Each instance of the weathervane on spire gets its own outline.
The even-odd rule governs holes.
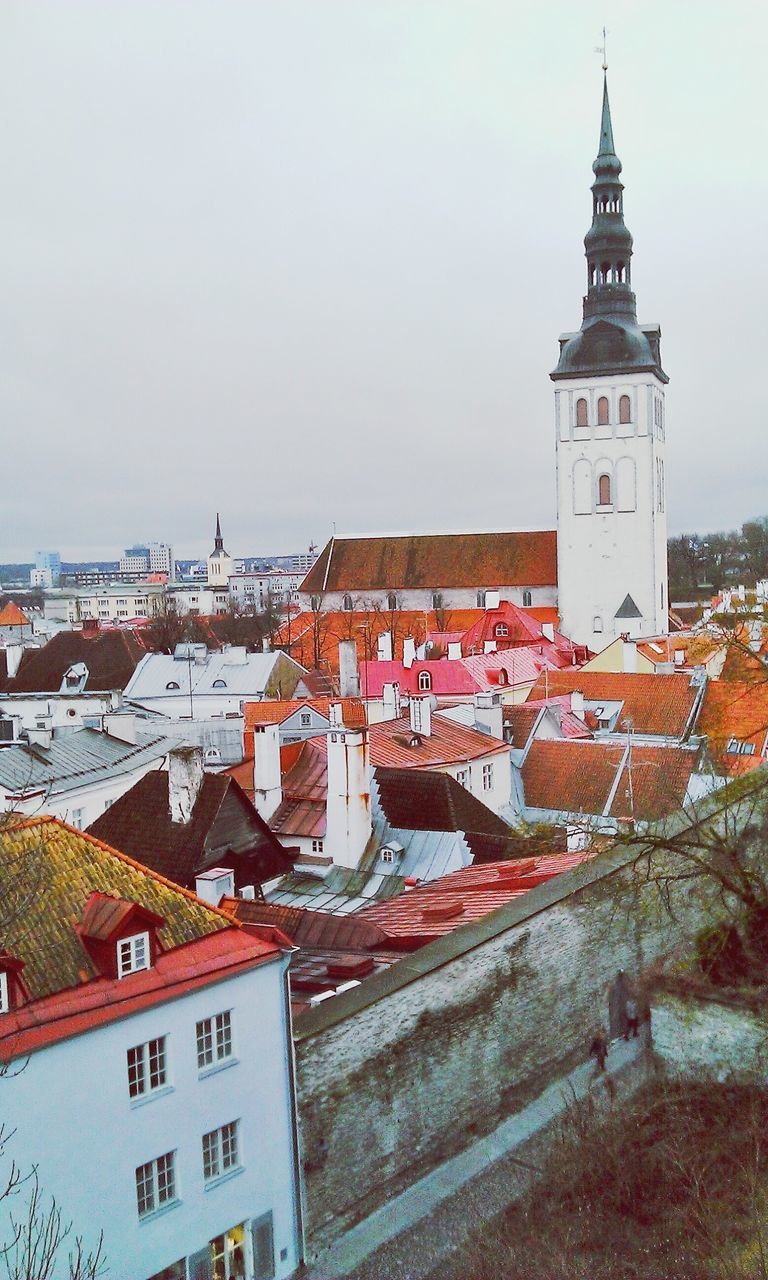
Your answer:
[[[605,73],[608,67],[607,60],[607,30],[603,26],[602,31],[603,40],[601,46],[596,47],[595,51],[602,54],[602,68]]]

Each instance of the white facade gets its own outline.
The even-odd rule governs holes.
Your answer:
[[[0,694],[0,713],[20,718],[20,727],[26,730],[38,727],[41,721],[57,736],[62,732],[88,727],[101,728],[101,716],[114,710],[121,704],[121,694],[115,691],[77,694],[23,693],[18,694],[8,693]]]
[[[25,1170],[36,1164],[44,1193],[55,1195],[64,1218],[91,1248],[103,1228],[106,1263],[115,1280],[145,1280],[184,1260],[183,1280],[209,1280],[214,1275],[210,1242],[241,1226],[246,1280],[291,1276],[300,1262],[295,1144],[292,1117],[291,1054],[286,992],[287,955],[238,975],[33,1052],[22,1070],[4,1082],[3,1121],[15,1133],[7,1153]],[[127,1051],[164,1036],[169,1083],[153,1092],[131,1100],[128,1087]],[[136,1170],[170,1152],[173,1156],[175,1196],[168,1204],[139,1217]],[[200,1072],[198,1068],[196,1023],[230,1012],[233,1043],[233,1056]],[[203,1134],[237,1122],[237,1166],[206,1184],[203,1169]],[[274,1269],[255,1266],[251,1227],[261,1224],[263,1242],[272,1232]],[[19,1197],[0,1202],[1,1239],[9,1239],[8,1211],[18,1212]],[[51,1279],[67,1277],[66,1250]]]
[[[164,588],[162,584],[146,584],[140,587],[125,582],[99,587],[62,588],[45,594],[43,607],[45,619],[64,619],[71,623],[86,620],[124,622],[137,617],[151,617],[160,610]]]
[[[666,633],[668,612],[664,384],[651,372],[612,376],[589,375],[560,380],[555,385],[555,412],[557,471],[559,608],[562,632],[572,640],[598,650],[624,632],[634,637]],[[621,609],[629,595],[638,612]],[[608,399],[608,413],[598,411],[601,398]],[[586,415],[579,411],[579,401],[586,401]]]
[[[557,585],[533,586],[481,584],[477,587],[444,587],[432,589],[398,589],[392,592],[362,591],[327,591],[319,595],[304,591],[297,593],[302,609],[309,610],[315,608],[324,613],[339,611],[362,612],[377,610],[387,613],[393,610],[391,596],[395,597],[394,611],[423,611],[485,608],[485,598],[488,591],[498,592],[503,599],[522,607],[556,607],[558,597]]]
[[[242,572],[233,574],[229,579],[228,589],[230,599],[242,607],[262,610],[270,603],[274,605],[298,604],[300,599],[299,590],[302,579],[302,574],[292,574],[279,570],[271,570],[260,572]]]

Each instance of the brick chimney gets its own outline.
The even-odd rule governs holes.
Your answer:
[[[171,821],[176,824],[186,825],[191,821],[195,804],[202,785],[204,776],[202,747],[196,746],[181,746],[170,750],[168,757],[168,788],[169,806]]]
[[[343,723],[341,706],[333,702],[330,707],[330,729],[327,740],[328,778],[325,851],[332,859],[333,863],[353,870],[357,868],[371,836],[371,778],[368,733],[366,728],[348,729]]]

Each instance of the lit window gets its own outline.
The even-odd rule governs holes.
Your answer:
[[[432,678],[430,672],[423,670],[419,672],[418,679],[418,689],[423,692],[432,690]]]
[[[0,1014],[10,1012],[10,1007],[8,976],[3,971],[0,975]]]
[[[598,479],[598,506],[607,506],[611,505],[611,482],[609,474],[601,474]]]
[[[160,1037],[127,1050],[127,1060],[129,1095],[132,1099],[144,1096],[164,1086],[168,1081],[166,1061],[166,1037]]]
[[[119,941],[117,945],[118,971],[118,977],[122,978],[135,972],[148,969],[150,965],[150,957],[149,934],[145,932]]]
[[[203,1135],[202,1141],[204,1181],[208,1182],[239,1166],[238,1120]]]
[[[323,839],[312,839],[312,851],[315,853],[323,853],[324,849],[324,843]]]
[[[599,425],[607,425],[609,422],[609,402],[607,397],[603,396],[598,398],[597,407],[597,420]]]
[[[491,790],[493,786],[493,763],[488,763],[483,765],[482,770],[482,782],[483,790]]]
[[[198,1069],[202,1069],[231,1058],[233,1053],[231,1021],[231,1011],[226,1011],[197,1023],[196,1029]]]
[[[136,1180],[137,1204],[139,1217],[145,1216],[176,1199],[175,1175],[175,1152],[172,1151],[136,1168],[135,1174]]]

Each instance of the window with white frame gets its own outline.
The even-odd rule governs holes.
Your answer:
[[[166,1085],[168,1081],[166,1043],[166,1037],[160,1037],[128,1049],[127,1054],[127,1065],[129,1089],[129,1097],[133,1099],[146,1096]]]
[[[1,971],[0,976],[0,1014],[6,1013],[10,1011],[10,1003],[8,977],[7,973]]]
[[[135,972],[148,969],[150,965],[150,948],[148,931],[120,940],[117,944],[118,977],[122,978]]]
[[[726,751],[732,754],[737,754],[750,755],[755,754],[755,744],[750,742],[743,741],[734,737],[728,740]]]
[[[230,1059],[233,1055],[231,1011],[226,1011],[196,1023],[197,1063],[200,1070]]]
[[[312,839],[312,853],[323,853],[324,849],[324,839]]]
[[[469,769],[467,768],[457,769],[456,779],[459,784],[466,788],[469,784]]]
[[[383,863],[391,864],[394,863],[394,850],[386,846],[381,849],[381,859]]]
[[[239,1121],[233,1121],[203,1135],[202,1142],[204,1181],[208,1182],[239,1166]]]
[[[482,766],[482,782],[483,790],[491,790],[493,786],[493,763],[487,763]]]
[[[137,1167],[135,1172],[138,1215],[143,1217],[176,1200],[175,1151],[171,1151],[151,1161]]]

